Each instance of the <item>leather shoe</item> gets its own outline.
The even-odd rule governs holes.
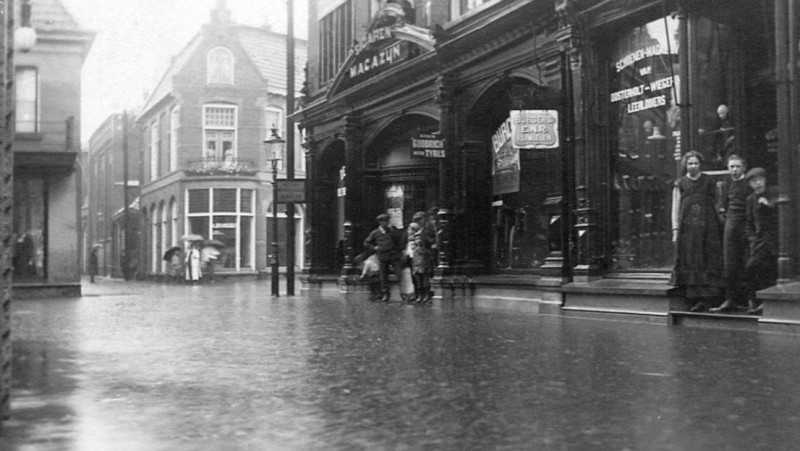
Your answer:
[[[700,301],[699,301],[692,306],[689,311],[694,313],[698,312],[702,312],[706,310],[706,306],[704,302]]]
[[[725,300],[722,304],[716,307],[709,309],[709,312],[714,313],[720,313],[729,312],[733,310],[734,306],[733,302],[729,300]]]
[[[754,315],[758,315],[762,314],[763,310],[763,305],[762,303],[758,303],[755,301],[750,301],[749,300],[748,305],[747,313],[750,314]]]

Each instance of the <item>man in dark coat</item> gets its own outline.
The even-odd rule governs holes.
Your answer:
[[[760,314],[762,310],[762,305],[756,298],[756,291],[775,285],[777,281],[778,231],[777,193],[774,187],[767,187],[766,171],[762,168],[752,168],[747,175],[747,179],[754,192],[747,197],[746,204],[747,211],[746,226],[747,235],[750,245],[750,255],[746,267],[746,276],[748,284],[748,313],[755,314]]]
[[[379,261],[379,275],[381,295],[381,301],[388,302],[390,297],[390,288],[388,279],[389,269],[390,265],[397,274],[400,270],[400,263],[399,261],[402,248],[399,243],[398,231],[393,227],[389,225],[389,216],[386,214],[381,214],[376,217],[378,223],[378,227],[372,231],[364,241],[364,246],[375,253]]]

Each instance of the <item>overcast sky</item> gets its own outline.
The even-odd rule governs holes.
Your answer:
[[[87,142],[94,131],[109,115],[127,109],[132,110],[140,106],[147,91],[152,90],[166,68],[172,56],[181,50],[209,19],[210,10],[215,6],[217,0],[62,0],[82,26],[97,33],[93,46],[83,66],[82,92],[82,142]],[[286,32],[286,0],[226,0],[234,21],[245,24],[259,26],[269,23],[274,31]],[[295,35],[305,39],[307,32],[307,0],[294,0]]]

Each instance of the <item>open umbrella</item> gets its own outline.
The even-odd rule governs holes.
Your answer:
[[[179,246],[173,246],[166,250],[163,256],[163,260],[167,261],[171,260],[171,259],[176,253],[181,251],[181,247]]]
[[[226,248],[226,245],[222,242],[218,240],[214,239],[210,239],[202,242],[202,247],[211,247],[219,249],[217,250],[222,250]]]
[[[202,241],[203,237],[201,235],[195,234],[190,234],[192,233],[184,235],[181,237],[181,241]]]

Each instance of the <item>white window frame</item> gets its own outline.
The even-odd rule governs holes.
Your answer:
[[[40,90],[39,71],[37,67],[29,66],[18,66],[15,70],[16,83],[14,96],[15,94],[16,105],[14,131],[18,133],[38,133],[40,130]],[[19,106],[22,104],[21,97],[26,94],[33,95],[33,99],[28,99],[27,102],[33,102],[33,119],[29,121],[20,122],[21,114],[19,114]],[[20,74],[33,73],[32,92],[22,90],[26,88],[25,78]],[[32,127],[21,127],[22,123],[26,125],[31,123]]]
[[[233,85],[235,80],[235,58],[233,52],[225,46],[218,46],[209,50],[207,54],[207,84],[216,84]]]
[[[160,135],[160,128],[158,119],[151,121],[150,130],[150,180],[156,180],[159,176],[159,157]]]
[[[238,105],[219,103],[209,103],[203,105],[203,159],[209,159],[207,146],[208,138],[208,132],[212,131],[229,132],[233,132],[232,147],[231,146],[233,158],[237,158],[238,152],[237,147],[238,135],[237,131],[238,119]],[[230,109],[233,111],[233,125],[208,125],[208,113],[211,108]],[[224,153],[223,149],[216,149],[216,158],[220,160],[224,159]]]
[[[170,151],[169,168],[170,172],[177,170],[178,164],[178,129],[180,125],[180,106],[174,106],[170,113]]]
[[[255,201],[256,193],[255,189],[245,188],[236,188],[236,207],[235,212],[214,212],[214,192],[216,188],[206,188],[209,192],[208,201],[209,203],[207,212],[189,212],[189,193],[190,189],[186,189],[184,208],[186,218],[184,226],[184,233],[200,233],[197,231],[190,231],[190,218],[195,217],[204,217],[208,219],[208,229],[200,234],[206,237],[210,237],[213,232],[214,224],[214,216],[236,216],[236,256],[234,270],[238,272],[243,269],[248,270],[255,270],[257,266],[255,258],[256,231],[255,224],[255,211],[256,205]],[[242,237],[242,217],[251,217],[249,231],[250,235],[249,256],[250,266],[242,268],[241,264],[240,245]],[[251,198],[250,212],[243,211],[242,204],[242,192],[247,190],[251,191]],[[204,188],[194,188],[191,190],[202,189]],[[235,189],[233,188],[218,188],[221,189]]]

